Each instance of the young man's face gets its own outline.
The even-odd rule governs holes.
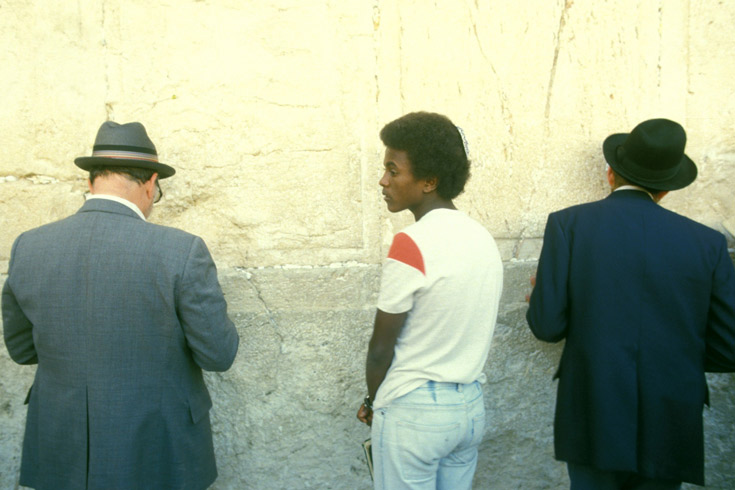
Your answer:
[[[398,212],[406,209],[413,210],[418,208],[426,196],[424,191],[426,184],[426,179],[416,179],[413,174],[411,163],[406,152],[401,150],[397,150],[387,147],[385,152],[384,163],[385,171],[378,184],[383,188],[382,193],[387,204],[388,210],[392,212]]]

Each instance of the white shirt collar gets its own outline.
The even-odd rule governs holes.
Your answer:
[[[147,221],[144,215],[138,206],[131,202],[123,198],[117,196],[104,194],[91,194],[87,196],[87,200],[94,199],[104,199],[113,201],[117,202],[126,206],[135,212],[139,217],[145,221]]]
[[[634,190],[638,191],[643,192],[649,195],[654,202],[655,202],[654,196],[648,191],[645,189],[641,187],[634,185],[624,185],[615,189],[613,192],[624,190]]]

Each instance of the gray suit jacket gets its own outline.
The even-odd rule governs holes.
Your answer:
[[[209,417],[211,401],[201,370],[224,371],[233,363],[238,347],[238,333],[226,313],[226,305],[211,257],[202,239],[176,229],[146,223],[127,207],[109,200],[88,200],[76,215],[21,234],[14,243],[2,299],[4,338],[11,357],[20,364],[38,364],[29,404],[23,448],[20,484],[41,489],[204,489],[217,478]]]

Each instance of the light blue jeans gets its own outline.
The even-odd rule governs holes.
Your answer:
[[[379,490],[419,489],[424,490],[470,490],[477,463],[478,447],[483,437],[485,424],[485,413],[482,389],[478,382],[468,384],[429,382],[375,411],[372,424],[372,445],[374,472],[374,489]]]

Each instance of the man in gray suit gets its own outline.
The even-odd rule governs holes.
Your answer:
[[[212,404],[201,370],[226,371],[233,363],[238,347],[238,333],[227,316],[226,305],[218,280],[215,265],[202,239],[182,231],[145,222],[160,194],[158,180],[172,176],[176,170],[158,162],[156,150],[141,123],[118,124],[106,121],[99,129],[92,156],[75,159],[76,165],[89,172],[90,198],[74,216],[22,233],[13,244],[7,279],[2,290],[2,311],[5,342],[11,357],[20,364],[38,364],[35,379],[27,400],[28,408],[22,458],[20,484],[38,489],[203,489],[212,484],[217,477],[209,415]]]

